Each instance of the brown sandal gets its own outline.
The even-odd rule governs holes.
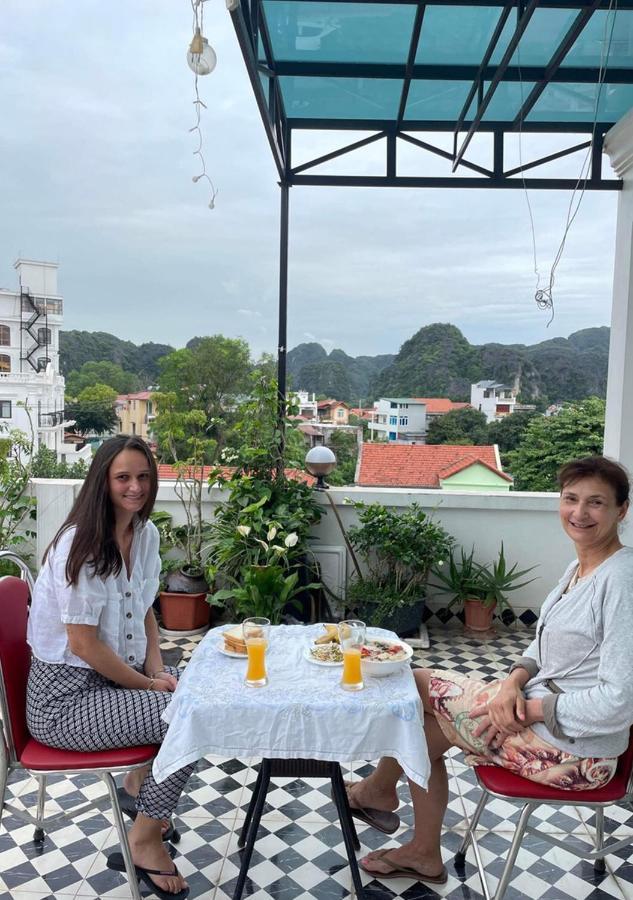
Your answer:
[[[361,860],[360,867],[369,874],[379,881],[385,878],[406,878],[421,882],[433,884],[444,884],[448,879],[448,873],[445,867],[443,867],[441,873],[435,876],[427,875],[413,868],[393,863],[388,859],[387,855],[391,849],[387,849],[377,852],[370,862],[377,861],[381,861],[390,866],[390,870],[386,872],[375,872],[365,866]]]

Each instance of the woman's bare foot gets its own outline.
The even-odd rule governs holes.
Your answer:
[[[136,866],[146,869],[151,869],[175,873],[167,876],[150,875],[151,880],[160,888],[172,893],[178,893],[189,885],[180,874],[176,874],[175,865],[161,839],[159,831],[153,839],[143,836],[136,836],[135,830],[138,819],[142,818],[147,821],[146,817],[139,816],[130,830],[129,837],[130,846],[133,860]]]
[[[346,786],[350,807],[364,809],[368,808],[391,812],[396,810],[399,805],[399,800],[395,786],[386,788],[372,782],[371,776],[357,782],[346,782]]]
[[[419,876],[422,881],[426,878],[433,880],[441,879],[445,871],[440,852],[432,855],[422,855],[411,843],[395,848],[391,848],[387,851],[383,850],[374,851],[361,859],[361,865],[364,870],[377,877],[381,875],[394,876],[397,870],[407,870]]]

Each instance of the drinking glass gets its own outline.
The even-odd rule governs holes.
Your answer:
[[[364,622],[357,620],[346,620],[338,624],[339,639],[343,655],[343,670],[341,682],[341,687],[346,690],[353,691],[362,690],[364,686],[362,678],[361,663],[361,650],[365,641],[366,631],[366,626]]]
[[[248,662],[245,684],[252,687],[262,687],[268,683],[265,660],[265,655],[268,643],[270,620],[262,617],[252,617],[244,620],[242,624],[243,635],[247,650]]]

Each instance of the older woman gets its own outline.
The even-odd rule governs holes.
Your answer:
[[[623,467],[600,455],[570,462],[559,471],[561,525],[575,545],[576,557],[543,604],[534,640],[503,680],[486,683],[451,672],[420,669],[415,671],[424,709],[424,726],[432,767],[427,791],[410,782],[415,818],[412,839],[400,847],[371,853],[362,860],[361,867],[381,880],[387,877],[408,877],[431,883],[444,883],[448,876],[440,852],[441,828],[449,794],[443,754],[453,745],[465,750],[467,763],[498,765],[524,777],[574,791],[602,787],[615,773],[617,757],[626,749],[633,712],[633,549],[622,545],[617,532],[629,506],[629,478]],[[396,783],[402,771],[395,760],[383,758],[372,775],[348,788],[351,806],[362,811],[397,809]]]

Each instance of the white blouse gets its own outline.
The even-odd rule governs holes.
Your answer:
[[[71,652],[66,627],[69,623],[97,626],[97,636],[130,666],[143,665],[146,653],[145,616],[157,593],[160,573],[159,536],[155,524],[149,522],[135,526],[130,555],[131,574],[128,579],[125,564],[117,576],[95,577],[89,565],[83,565],[76,585],[69,586],[64,573],[75,530],[71,528],[63,534],[55,548],[51,548],[35,584],[28,624],[27,638],[35,657],[44,662],[91,668],[86,662]]]

